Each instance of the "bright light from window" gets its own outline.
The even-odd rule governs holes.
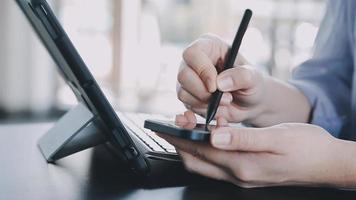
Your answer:
[[[302,23],[301,23],[297,26],[295,34],[295,43],[298,48],[304,49],[308,49],[312,47],[318,31],[318,27],[310,23],[304,22]]]
[[[112,24],[112,0],[102,0],[98,1],[94,0],[63,0],[61,2],[60,17],[64,27],[86,63],[97,79],[105,79],[110,74],[113,63],[113,56],[112,54],[113,50],[111,38]]]
[[[246,31],[246,32],[243,43],[242,44],[241,51],[244,56],[249,60],[253,62],[255,61],[266,62],[268,59],[270,55],[270,48],[268,44],[264,39],[262,33],[258,28],[252,27]]]

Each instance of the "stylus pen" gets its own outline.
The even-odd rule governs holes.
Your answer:
[[[225,61],[223,70],[229,69],[233,67],[240,48],[242,41],[242,40],[247,29],[253,13],[250,9],[246,9],[244,14],[242,20],[235,37],[231,48],[229,50]],[[220,103],[223,94],[224,93],[218,90],[213,93],[213,94],[209,102],[207,110],[205,129],[208,130],[208,126],[212,120],[214,118]]]

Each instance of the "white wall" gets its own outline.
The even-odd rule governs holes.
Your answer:
[[[31,111],[40,114],[45,112],[52,107],[55,99],[55,89],[56,81],[55,70],[52,61],[22,13],[15,3],[15,1],[10,1],[0,1],[0,107],[9,112]]]

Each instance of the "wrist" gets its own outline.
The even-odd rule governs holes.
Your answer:
[[[325,142],[321,151],[316,151],[318,152],[316,156],[312,156],[313,164],[307,168],[302,170],[302,175],[298,175],[292,180],[299,184],[322,187],[328,187],[348,189],[352,188],[356,188],[356,164],[353,158],[356,152],[356,143],[338,139],[330,136],[331,140]]]
[[[343,188],[356,188],[356,161],[355,157],[356,153],[356,142],[348,141],[344,140],[336,139],[335,144],[335,149],[336,151],[335,158],[334,162],[336,165],[332,171],[335,175],[333,180],[331,180],[330,184],[332,184],[338,187]]]

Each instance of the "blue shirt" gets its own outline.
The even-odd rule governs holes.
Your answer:
[[[356,0],[331,0],[328,2],[326,14],[321,24],[319,32],[315,43],[315,47],[313,57],[296,68],[290,81],[294,85],[303,92],[308,99],[312,107],[311,123],[321,126],[335,136],[344,139],[356,140],[356,75],[355,71],[356,55]]]

